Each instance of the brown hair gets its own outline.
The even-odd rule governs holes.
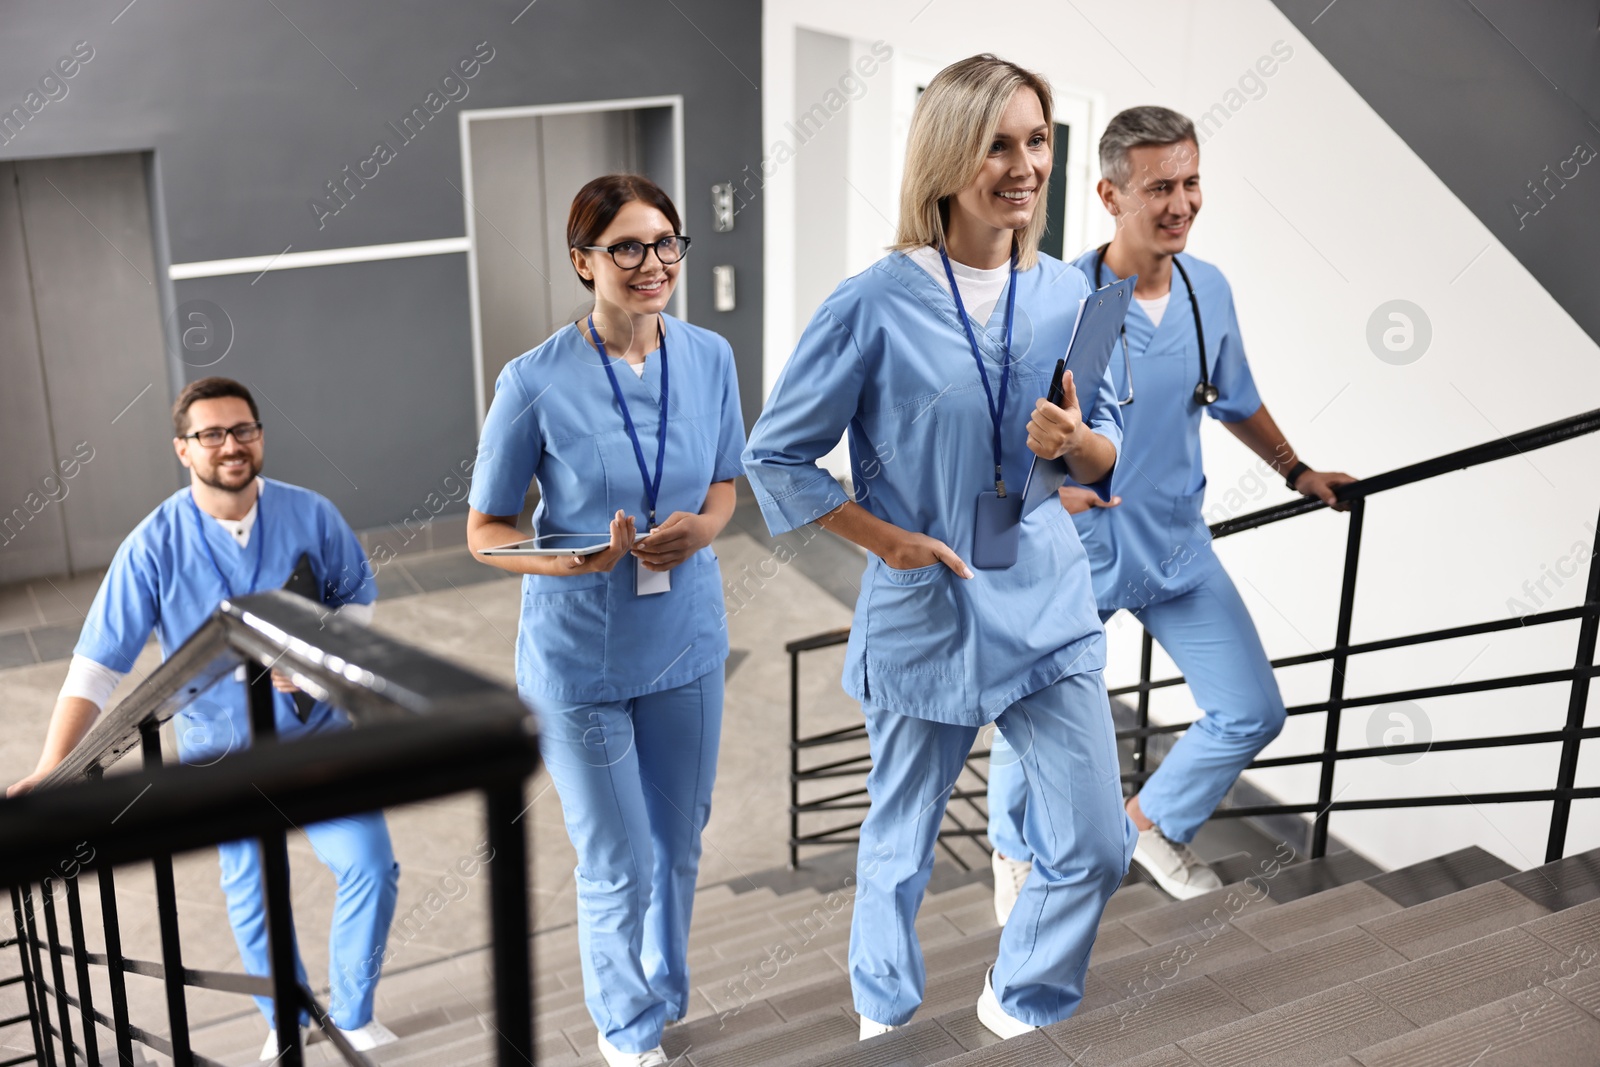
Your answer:
[[[188,411],[191,405],[197,401],[227,397],[239,398],[246,402],[255,421],[260,420],[258,407],[250,391],[242,384],[234,380],[217,376],[200,378],[183,387],[172,410],[174,433],[176,437],[181,437],[188,433]]]
[[[637,174],[610,174],[593,179],[578,192],[571,205],[567,226],[568,247],[576,249],[595,244],[623,206],[631,201],[640,201],[659,209],[670,223],[675,233],[681,232],[681,220],[672,199],[651,179]],[[580,281],[590,292],[594,290],[593,280],[580,277]]]

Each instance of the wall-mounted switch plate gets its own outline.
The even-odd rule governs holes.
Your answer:
[[[715,311],[726,312],[734,310],[736,305],[735,282],[735,273],[733,265],[717,265],[713,267],[714,303]]]
[[[734,227],[734,188],[731,182],[715,183],[711,188],[713,212],[713,231],[719,233],[732,231]]]

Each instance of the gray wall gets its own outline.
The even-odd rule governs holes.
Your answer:
[[[151,149],[155,156],[158,263],[175,263],[460,236],[465,233],[457,115],[467,109],[676,94],[684,96],[687,224],[697,242],[689,261],[689,319],[728,336],[738,356],[747,420],[758,412],[761,381],[761,202],[748,206],[729,235],[710,231],[709,186],[760,160],[760,4],[727,0],[646,4],[621,0],[542,0],[529,6],[480,0],[235,3],[152,0],[87,8],[41,0],[11,0],[0,18],[0,117],[20,106],[78,41],[94,50],[70,78],[46,85],[53,98],[0,132],[0,160]],[[214,368],[194,368],[172,354],[173,383],[214,372],[258,387],[270,434],[269,473],[326,492],[357,528],[397,521],[417,509],[476,444],[466,257],[455,255],[172,282],[169,301],[212,300],[232,319],[234,346]],[[408,143],[391,131],[482,41],[494,56]],[[321,225],[308,203],[369,156],[380,139],[395,147],[395,157]],[[712,311],[711,266],[734,264],[742,300],[734,313]]]
[[[1600,342],[1600,270],[1594,254],[1600,239],[1600,12],[1592,0],[1531,3],[1527,0],[1339,0],[1273,0],[1337,70],[1595,340]],[[1572,159],[1579,144],[1597,155],[1585,163]]]

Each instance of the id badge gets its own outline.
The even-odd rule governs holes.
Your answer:
[[[979,494],[976,501],[972,566],[982,569],[1005,569],[1015,564],[1018,557],[1023,498],[1015,493],[1002,497],[995,491],[987,491]]]
[[[636,596],[646,596],[664,593],[670,591],[670,571],[652,571],[645,567],[642,560],[635,557],[636,591]]]

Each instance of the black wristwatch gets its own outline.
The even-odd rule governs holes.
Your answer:
[[[1297,481],[1299,477],[1311,469],[1307,463],[1298,460],[1288,472],[1286,476],[1286,484],[1291,490],[1295,490]]]

